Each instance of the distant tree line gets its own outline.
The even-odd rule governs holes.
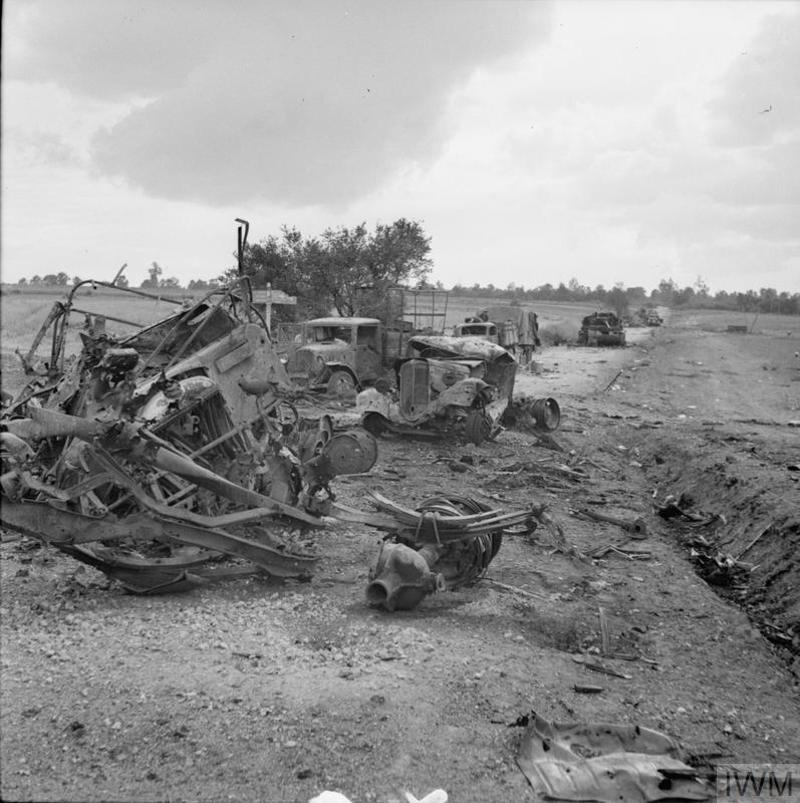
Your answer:
[[[567,284],[561,283],[556,286],[549,283],[528,289],[512,283],[505,288],[497,288],[493,284],[464,286],[457,284],[451,289],[455,295],[500,298],[518,303],[535,301],[589,302],[619,310],[650,304],[679,307],[731,310],[746,312],[770,312],[793,315],[800,314],[800,293],[779,292],[773,288],[762,288],[758,291],[730,292],[722,290],[713,294],[702,279],[698,279],[694,285],[681,288],[671,279],[662,279],[657,287],[648,292],[644,287],[626,287],[620,283],[607,290],[602,284],[592,288],[581,284],[574,277]]]
[[[76,286],[84,280],[76,275],[71,278],[63,271],[56,274],[35,275],[29,279],[24,277],[19,279],[17,283],[18,287],[33,286],[57,287]],[[179,280],[175,277],[162,278],[163,270],[155,260],[148,271],[148,278],[142,281],[140,288],[145,289],[184,289]],[[203,291],[219,286],[219,280],[192,279],[185,289]],[[130,285],[129,279],[121,274],[116,277],[115,286],[127,289]]]
[[[303,318],[327,314],[334,308],[340,315],[370,315],[383,308],[388,288],[399,285],[445,289],[440,281],[431,284],[430,238],[426,236],[421,223],[402,218],[389,225],[379,224],[370,232],[364,222],[352,228],[327,229],[320,235],[306,238],[295,228],[283,226],[277,236],[271,235],[245,248],[242,270],[250,278],[254,289],[265,289],[267,285],[297,297],[297,309],[278,308],[274,313],[279,320],[282,315]],[[593,288],[582,284],[575,278],[555,285],[547,283],[531,288],[511,283],[503,289],[492,284],[454,285],[450,292],[465,297],[504,299],[510,303],[543,301],[588,302],[622,312],[649,304],[684,307],[800,315],[800,293],[780,292],[771,287],[742,292],[712,291],[699,276],[693,285],[680,288],[672,278],[662,279],[656,288],[649,290],[641,286],[627,287],[619,283],[608,289],[602,283]],[[163,268],[154,260],[142,285],[143,289],[183,289],[176,277],[163,278]],[[18,285],[68,286],[71,278],[63,272],[19,279]],[[216,280],[191,279],[186,290],[204,292],[238,276],[238,266],[230,269]],[[121,275],[115,284],[127,288],[128,280]],[[76,275],[71,281],[74,286],[82,280]]]

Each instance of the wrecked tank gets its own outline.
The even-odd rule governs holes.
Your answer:
[[[596,312],[583,318],[577,341],[578,345],[599,346],[624,346],[626,342],[626,336],[623,324],[619,316],[612,312]]]
[[[65,302],[56,302],[27,354],[20,355],[30,381],[5,407],[0,424],[2,468],[2,526],[35,537],[121,581],[131,591],[151,593],[184,589],[208,581],[257,571],[278,577],[304,577],[312,571],[317,557],[291,545],[298,532],[324,526],[333,499],[329,484],[335,473],[327,454],[336,439],[328,416],[309,422],[302,420],[293,404],[291,382],[271,343],[265,323],[252,304],[246,277],[212,292],[154,324],[123,337],[105,331],[106,316],[91,315],[75,308],[76,293],[82,285],[113,287],[105,282],[83,282],[72,289]],[[76,316],[84,316],[78,356],[66,357],[66,335]],[[50,336],[49,359],[37,359],[37,348]],[[148,296],[140,290],[114,289]]]

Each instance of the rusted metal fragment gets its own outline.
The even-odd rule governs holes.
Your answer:
[[[159,528],[151,518],[141,515],[128,517],[123,521],[110,517],[99,518],[58,507],[49,502],[31,501],[15,501],[4,497],[0,511],[0,522],[4,527],[38,539],[53,545],[84,544],[99,541],[108,541],[129,538],[151,539],[158,536]]]
[[[443,512],[432,507],[422,510],[413,510],[402,506],[375,492],[369,492],[368,496],[379,509],[392,514],[395,520],[395,527],[406,533],[413,533],[414,539],[422,543],[439,543],[469,539],[479,535],[525,524],[532,529],[537,525],[535,511],[527,510],[504,512],[484,508],[473,514],[461,514],[453,511]],[[449,497],[448,501],[456,500],[465,501],[458,497]],[[474,500],[467,500],[475,504]]]
[[[527,730],[521,742],[516,762],[538,795],[547,799],[567,801],[600,801],[604,803],[649,803],[653,801],[678,801],[709,800],[714,792],[700,774],[677,758],[678,744],[667,735],[635,724],[593,723],[560,724],[548,721],[533,712],[527,720]]]
[[[518,525],[523,522],[532,527],[529,512],[503,514],[487,509],[483,503],[464,497],[435,497],[424,501],[417,510],[411,511],[372,493],[373,502],[392,513],[396,520],[395,543],[384,545],[372,570],[366,594],[368,603],[389,610],[414,608],[429,593],[455,588],[472,583],[481,577],[501,547],[504,527]]]

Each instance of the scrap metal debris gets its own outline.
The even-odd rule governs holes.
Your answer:
[[[647,538],[647,523],[641,516],[631,520],[599,513],[585,508],[579,508],[569,511],[574,516],[589,519],[595,521],[614,524],[618,526],[626,532],[630,538],[641,540]]]
[[[604,803],[648,803],[661,800],[680,801],[710,800],[714,789],[694,769],[677,758],[679,750],[677,743],[667,735],[641,726],[599,723],[560,724],[548,721],[532,712],[517,756],[518,765],[537,794],[550,799],[572,801],[600,801]]]
[[[746,586],[753,568],[752,564],[742,562],[730,555],[717,548],[706,539],[701,536],[692,539],[690,550],[690,557],[695,565],[698,575],[711,585],[742,588]]]
[[[501,547],[504,530],[522,525],[530,532],[538,523],[532,510],[501,512],[473,499],[455,496],[429,498],[415,510],[405,508],[376,493],[369,496],[380,510],[391,515],[395,523],[392,539],[383,544],[370,578],[366,593],[368,604],[391,611],[413,609],[429,593],[457,588],[475,581],[480,578]]]
[[[561,417],[561,411],[557,401],[549,396],[544,398],[516,398],[509,406],[503,415],[503,423],[509,426],[531,431],[554,431],[559,428]]]
[[[264,322],[251,303],[248,280],[242,279],[216,290],[158,322],[123,337],[107,333],[104,319],[75,308],[76,294],[88,281],[74,286],[66,301],[56,303],[22,361],[31,380],[3,411],[2,428],[2,524],[11,530],[35,537],[121,581],[130,590],[147,593],[182,590],[206,581],[242,575],[243,566],[221,566],[223,556],[252,564],[249,570],[283,578],[309,576],[318,556],[291,547],[284,535],[293,528],[324,527],[335,496],[328,485],[337,473],[366,470],[375,462],[375,441],[367,432],[335,434],[329,416],[305,422],[292,403],[291,382],[273,347]],[[66,341],[72,313],[84,317],[79,355],[66,358]],[[38,359],[35,352],[49,331],[51,339],[49,360]]]
[[[702,526],[707,526],[718,521],[725,523],[725,518],[723,514],[703,512],[692,510],[694,501],[689,494],[683,493],[677,497],[669,494],[658,507],[656,511],[661,518],[668,519],[678,518],[687,523]]]

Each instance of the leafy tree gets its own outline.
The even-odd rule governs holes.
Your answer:
[[[57,275],[55,274],[46,274],[41,280],[42,283],[49,286],[54,286],[58,284]]]
[[[76,286],[80,284],[82,280],[79,276],[75,275],[72,279],[72,286]]]
[[[625,289],[625,293],[628,300],[629,307],[630,305],[636,306],[642,304],[645,300],[647,296],[647,293],[644,287],[637,286]]]
[[[698,276],[693,286],[696,299],[702,302],[706,301],[710,294],[710,288],[701,276]]]
[[[561,301],[565,301],[570,300],[571,295],[570,290],[562,281],[558,286],[555,291],[555,299]]]
[[[33,276],[31,280],[31,284],[37,285],[42,283],[42,278],[37,274]]]
[[[180,288],[180,281],[175,277],[169,277],[160,281],[160,286],[164,288]]]
[[[762,312],[772,312],[776,308],[778,300],[778,292],[773,288],[760,288],[759,293],[759,307]]]
[[[27,278],[23,277],[17,281],[18,286],[25,286],[29,283],[28,282]]]
[[[69,281],[69,276],[65,272],[61,271],[56,276],[56,284],[59,286],[66,286]]]
[[[141,285],[142,288],[149,288],[154,289],[160,286],[160,277],[164,271],[155,261],[151,263],[151,268],[148,270],[149,278],[143,281]]]
[[[384,309],[388,289],[399,284],[413,285],[425,281],[430,273],[430,241],[418,222],[400,219],[389,225],[378,224],[373,232],[369,232],[364,222],[353,228],[326,229],[318,238],[305,239],[298,230],[283,226],[279,237],[271,236],[245,249],[243,266],[256,288],[263,288],[268,283],[298,298],[297,314],[304,316],[327,313],[332,306],[342,315],[370,315]],[[231,269],[223,278],[230,279],[236,276],[236,269]]]
[[[120,275],[116,280],[115,285],[116,287],[125,288],[129,288],[129,280],[125,275]]]
[[[659,282],[658,289],[653,291],[651,294],[651,299],[653,300],[669,306],[673,303],[673,295],[678,289],[676,283],[671,279],[663,279]]]
[[[204,291],[209,289],[209,284],[206,280],[200,279],[193,279],[189,281],[187,289],[191,291]]]
[[[628,299],[624,287],[621,283],[617,283],[607,295],[607,302],[614,310],[619,317],[626,315],[628,311]]]

